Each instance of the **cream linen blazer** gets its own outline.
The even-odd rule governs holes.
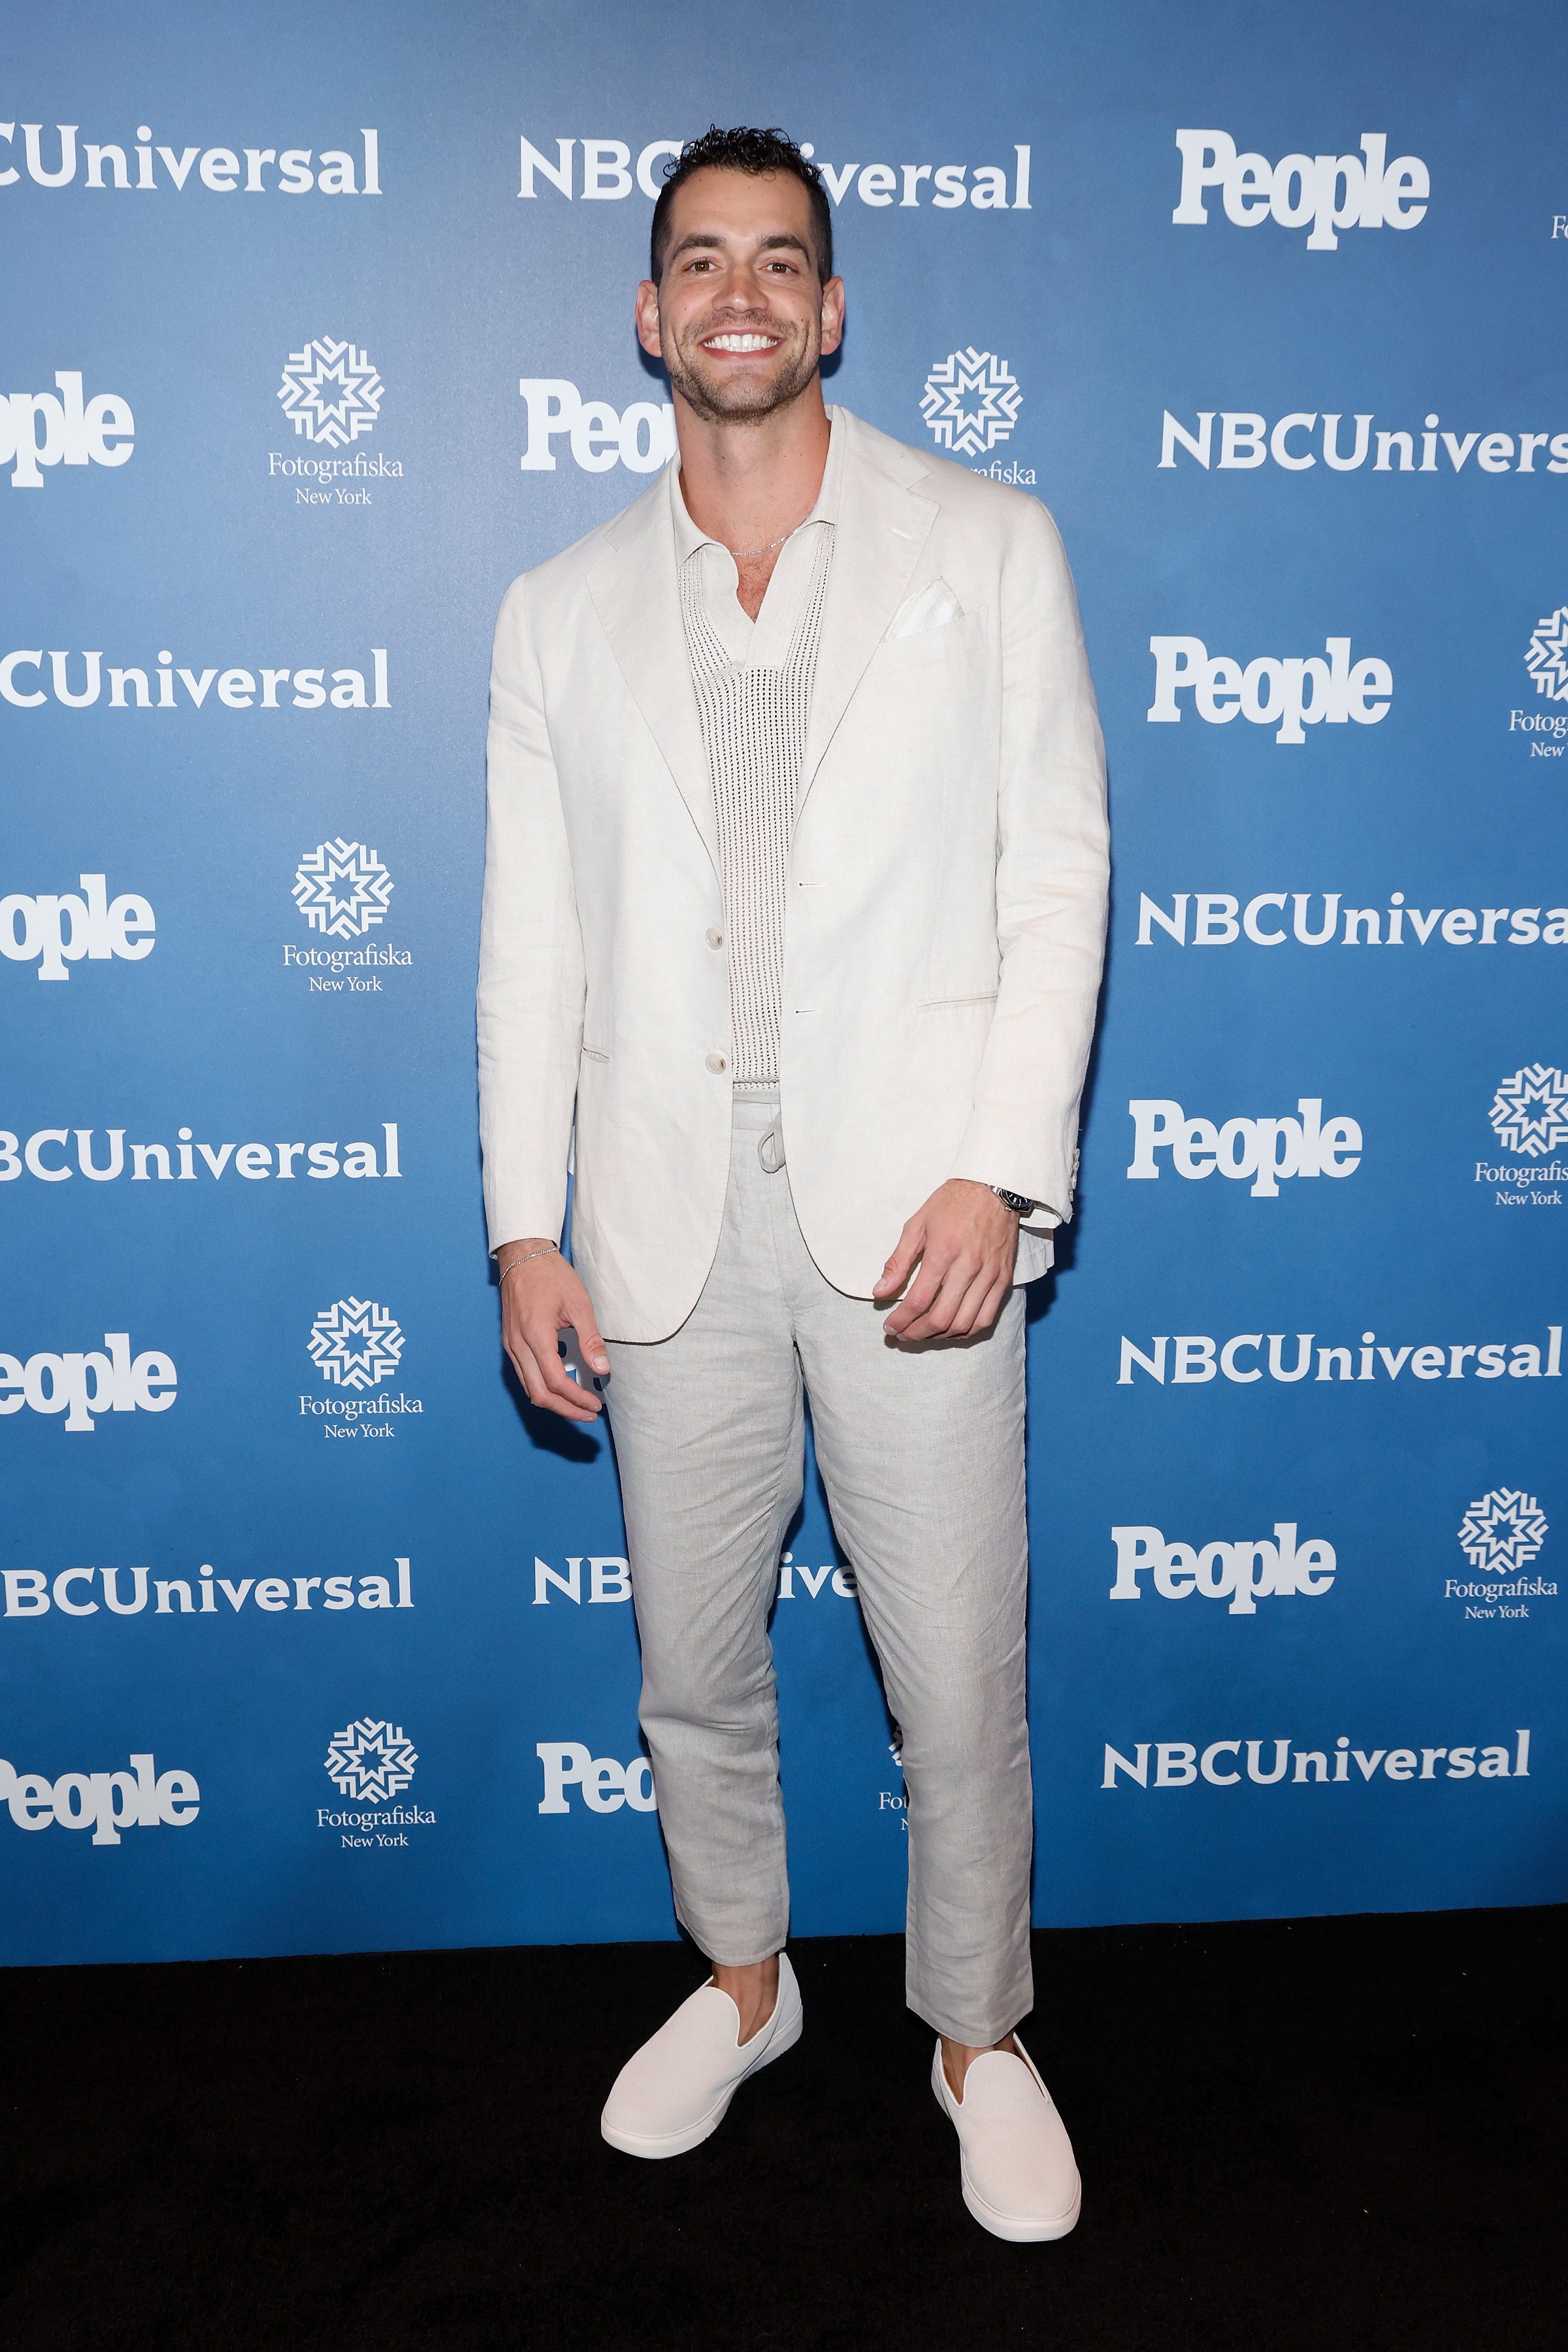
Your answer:
[[[868,1297],[908,1217],[949,1177],[996,1183],[1046,1204],[1020,1234],[1018,1281],[1050,1265],[1049,1228],[1071,1214],[1079,1108],[1100,986],[1109,883],[1104,753],[1071,576],[1052,518],[1034,499],[906,446],[838,409],[845,446],[840,504],[788,870],[779,1076],[788,1181],[805,1244],[829,1284]],[[489,740],[489,810],[478,1013],[481,1142],[489,1243],[562,1234],[575,1128],[572,1254],[608,1339],[656,1342],[678,1329],[695,1306],[716,1251],[727,1184],[731,1105],[730,987],[715,814],[682,626],[668,473],[620,515],[510,586],[495,630]]]

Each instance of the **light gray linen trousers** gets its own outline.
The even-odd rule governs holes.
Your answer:
[[[901,1738],[909,1831],[908,2005],[942,2034],[974,2047],[1000,2040],[1033,2005],[1028,1936],[1033,1800],[1026,1717],[1025,1296],[1015,1287],[991,1331],[973,1340],[901,1348],[884,1338],[886,1307],[835,1291],[813,1264],[794,1214],[776,1092],[735,1092],[730,1173],[720,1245],[696,1308],[675,1335],[656,1343],[609,1342],[608,1412],[621,1481],[644,1675],[641,1711],[679,1920],[715,1964],[747,1966],[781,1950],[788,1930],[788,1889],[774,1671],[767,1626],[785,1531],[804,1491],[804,1399],[810,1402],[817,1460]]]

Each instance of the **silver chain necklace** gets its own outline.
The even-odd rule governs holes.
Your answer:
[[[729,550],[735,561],[751,559],[773,551],[784,544],[801,525],[796,524],[778,538],[763,546],[742,551]]]

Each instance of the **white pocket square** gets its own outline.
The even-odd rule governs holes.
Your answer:
[[[888,632],[888,641],[894,641],[921,634],[949,623],[961,616],[962,609],[956,597],[944,581],[938,579],[918,593],[896,615]]]

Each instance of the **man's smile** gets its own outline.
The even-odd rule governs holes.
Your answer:
[[[748,354],[771,351],[779,347],[782,338],[755,331],[730,331],[700,339],[700,347],[707,351]]]

